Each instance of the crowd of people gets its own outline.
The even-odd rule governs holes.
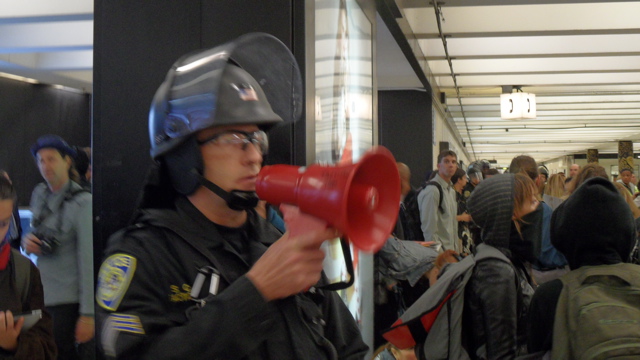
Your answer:
[[[323,272],[323,242],[341,236],[339,229],[306,227],[300,218],[281,218],[277,210],[256,197],[256,182],[269,147],[267,132],[276,125],[293,121],[300,116],[302,85],[297,64],[287,47],[267,34],[252,34],[215,48],[188,54],[176,62],[154,96],[149,118],[152,165],[131,224],[110,237],[94,287],[90,150],[72,146],[56,135],[43,135],[30,149],[44,181],[33,190],[30,206],[33,216],[30,230],[22,233],[17,216],[16,193],[6,171],[0,179],[0,283],[4,295],[0,299],[0,358],[29,359],[92,359],[97,355],[112,359],[364,359],[369,350],[356,321]],[[444,150],[437,156],[437,167],[419,188],[411,187],[409,166],[398,162],[401,202],[395,229],[375,258],[375,359],[425,359],[425,337],[445,339],[444,348],[456,347],[456,359],[579,358],[583,352],[598,349],[605,357],[634,354],[628,343],[638,341],[640,269],[631,263],[638,260],[637,221],[640,217],[632,169],[622,169],[620,182],[611,182],[598,164],[571,165],[569,178],[549,172],[528,155],[514,157],[507,172],[502,175],[486,161],[471,164],[465,173],[454,150]],[[445,331],[434,312],[432,326],[419,337],[412,333],[412,347],[389,343],[383,335],[405,313],[411,313],[456,273],[465,274],[458,312],[447,309],[449,327]],[[576,322],[575,293],[589,294],[597,302],[604,292],[585,287],[602,283],[616,291],[602,308],[627,300],[621,316],[595,311],[601,317],[592,325]],[[255,51],[278,60],[270,64],[256,63]],[[610,324],[617,325],[603,339],[595,329]],[[606,340],[616,340],[614,347],[598,348]],[[12,245],[38,261],[36,267]]]
[[[28,359],[95,359],[95,353],[93,246],[92,198],[90,184],[90,157],[84,148],[71,146],[61,137],[54,135],[43,135],[37,139],[30,150],[43,181],[34,188],[30,201],[31,219],[29,229],[22,229],[15,190],[6,170],[0,179],[2,191],[1,203],[7,205],[2,224],[6,226],[1,251],[6,261],[2,269],[3,299],[0,323],[6,331],[0,331],[0,352],[3,358]],[[37,265],[30,261],[26,256],[30,257]]]
[[[439,154],[437,170],[427,180],[435,179],[445,191],[424,185],[417,189],[404,189],[403,193],[415,192],[421,201],[419,206],[410,206],[405,197],[398,220],[402,226],[412,226],[410,219],[420,218],[423,237],[419,239],[403,238],[404,242],[417,242],[436,249],[455,253],[460,259],[485,253],[487,245],[498,250],[505,256],[485,259],[476,263],[464,288],[464,310],[460,319],[462,332],[459,347],[464,349],[464,359],[541,359],[545,358],[564,359],[578,358],[582,352],[597,350],[580,349],[580,345],[570,345],[568,333],[578,331],[558,324],[577,322],[578,314],[569,311],[568,279],[584,276],[582,272],[600,268],[610,282],[619,275],[614,271],[635,274],[628,280],[630,289],[638,289],[640,285],[636,224],[640,218],[640,210],[634,201],[638,194],[631,179],[633,169],[623,169],[620,181],[610,181],[603,167],[594,162],[584,166],[571,165],[569,179],[563,173],[551,174],[528,155],[515,156],[505,174],[487,176],[488,162],[473,163],[466,173],[457,167],[456,153],[445,151]],[[424,300],[401,295],[413,292],[414,284],[395,280],[388,292],[404,299],[393,307],[377,306],[379,319],[393,319],[377,325],[376,334],[382,335],[408,319],[401,317],[404,312],[423,314],[434,309],[415,310],[412,305],[423,306]],[[401,359],[408,358],[378,335],[376,346],[380,347],[375,359]],[[632,311],[615,319],[627,317],[638,323],[640,311],[637,295],[630,302]],[[415,357],[429,359],[430,350],[420,347],[427,343],[423,338],[421,343],[415,339]],[[423,297],[435,296],[428,287],[439,279],[426,271],[422,278],[432,280],[420,292]],[[450,215],[458,215],[455,225],[439,206],[438,196],[442,196]],[[393,274],[380,270],[381,278],[388,283]],[[436,263],[433,257],[423,257],[420,261]],[[640,344],[637,336],[627,341],[636,345]],[[443,331],[438,327],[432,327],[431,332]],[[449,206],[457,202],[457,212]],[[614,335],[610,335],[608,340],[614,341]],[[617,321],[609,318],[600,321]],[[399,163],[399,169],[407,167]]]

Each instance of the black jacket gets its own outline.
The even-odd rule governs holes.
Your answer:
[[[221,236],[216,225],[210,222],[184,198],[178,198],[176,210],[155,210],[143,212],[137,224],[112,236],[99,276],[97,319],[101,346],[108,358],[128,359],[362,359],[367,351],[353,317],[336,293],[318,290],[266,303],[261,295],[245,274],[271,243],[280,238],[281,234],[253,211],[249,212],[248,223],[244,228],[249,238],[260,241],[250,241],[244,258]],[[202,308],[197,308],[188,295],[200,268],[210,266],[221,272],[219,294],[210,298]],[[116,254],[130,263],[122,265]]]
[[[43,289],[38,269],[30,261],[29,288],[28,292],[25,297],[27,300],[23,302],[21,294],[16,283],[16,277],[14,273],[16,270],[14,256],[23,256],[16,252],[12,252],[10,262],[6,269],[0,271],[0,310],[5,311],[10,310],[13,314],[28,313],[34,310],[42,310],[43,316],[37,323],[24,333],[19,336],[18,341],[18,346],[15,352],[6,351],[0,348],[0,359],[29,360],[51,360],[56,359],[57,351],[54,339],[52,327],[52,319],[49,313],[45,311]]]
[[[463,323],[465,347],[472,359],[514,359],[516,355],[523,355],[526,342],[526,302],[523,295],[522,284],[526,284],[528,280],[522,271],[512,264],[496,259],[488,259],[476,264],[471,278],[465,289],[465,305],[463,317]]]
[[[482,243],[497,248],[509,258],[510,263],[492,258],[477,264],[465,289],[465,307],[463,317],[463,326],[466,342],[465,346],[472,359],[513,359],[526,351],[526,320],[529,303],[533,290],[526,274],[522,260],[510,250],[520,238],[512,222],[515,180],[513,174],[501,174],[482,181],[473,192],[467,203],[469,211],[476,224],[482,228]]]

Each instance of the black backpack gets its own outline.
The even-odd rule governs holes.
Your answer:
[[[439,203],[438,208],[441,213],[444,214],[445,212],[443,205],[443,191],[442,186],[437,182],[432,180],[427,182],[416,192],[418,193],[423,190],[428,186],[434,186],[438,189],[439,195]]]
[[[23,304],[27,302],[29,298],[30,278],[30,260],[24,256],[18,251],[14,249],[11,249],[11,256],[13,261],[14,267],[14,276],[17,290],[20,296],[20,298]]]

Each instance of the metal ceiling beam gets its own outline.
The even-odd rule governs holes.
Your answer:
[[[437,1],[448,7],[471,6],[494,6],[517,5],[524,5],[563,4],[592,3],[601,3],[603,0],[484,0],[480,1],[476,0],[442,0],[444,1]],[[432,1],[424,0],[397,0],[397,2],[401,8],[424,8],[431,7]],[[635,0],[620,0],[619,2],[632,2]]]
[[[634,28],[630,28],[626,29],[587,29],[581,30],[577,29],[571,30],[545,30],[523,31],[486,32],[462,32],[458,33],[448,32],[446,35],[447,38],[455,39],[478,38],[490,38],[513,37],[556,36],[578,36],[582,35],[586,36],[597,35],[619,35],[640,34],[640,29]],[[415,33],[416,38],[420,40],[427,39],[436,39],[440,37],[437,33]]]

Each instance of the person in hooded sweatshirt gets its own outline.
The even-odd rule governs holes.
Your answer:
[[[476,247],[475,254],[488,251],[499,252],[503,260],[496,258],[490,258],[477,262],[465,290],[465,306],[463,314],[463,345],[472,359],[512,359],[526,353],[526,316],[529,300],[533,292],[527,266],[534,259],[532,242],[528,239],[532,233],[529,225],[532,221],[527,221],[527,215],[532,213],[539,205],[535,183],[526,175],[519,173],[497,175],[481,182],[476,188],[469,199],[467,205],[474,222],[481,228],[482,243]]]
[[[634,220],[631,210],[614,185],[607,179],[596,177],[584,181],[553,213],[551,221],[551,242],[567,258],[571,271],[586,266],[610,265],[628,262],[631,253],[636,241]],[[558,301],[564,285],[559,278],[539,286],[531,302],[529,328],[528,345],[530,353],[552,350],[554,320]]]

